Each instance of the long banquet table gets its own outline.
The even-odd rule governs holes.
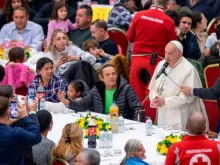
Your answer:
[[[119,164],[125,155],[124,148],[125,144],[129,139],[134,138],[141,140],[146,150],[146,155],[147,157],[145,161],[152,165],[163,165],[165,160],[165,156],[163,156],[156,152],[156,144],[163,139],[162,136],[164,137],[164,131],[162,135],[161,132],[161,128],[155,128],[153,132],[155,133],[151,136],[146,136],[145,133],[145,124],[143,123],[138,122],[130,120],[125,120],[125,127],[127,130],[123,133],[113,134],[113,148],[110,149],[110,152],[114,153],[114,150],[121,150],[121,154],[118,155],[114,154],[110,156],[105,154],[104,149],[100,149],[98,139],[97,142],[97,147],[96,149],[100,152],[101,156],[101,165],[119,165]],[[62,128],[63,128],[65,124],[69,123],[74,122],[82,116],[84,116],[89,112],[76,113],[70,113],[65,114],[59,113],[53,113],[53,127],[52,131],[48,133],[48,138],[52,140],[56,143],[58,143],[62,133]],[[92,115],[97,115],[100,117],[106,118],[106,116],[102,114],[92,113]],[[84,147],[87,147],[87,139],[83,140]]]

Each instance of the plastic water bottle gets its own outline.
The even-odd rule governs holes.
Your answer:
[[[7,35],[6,35],[4,40],[3,45],[4,50],[3,59],[8,60],[8,54],[11,46],[11,42]]]
[[[112,148],[113,146],[113,134],[111,129],[109,129],[108,134],[108,144],[109,146],[107,147]]]
[[[220,141],[220,131],[218,134],[218,141]]]
[[[45,94],[45,90],[41,82],[39,86],[38,86],[36,95],[38,99],[38,110],[45,110],[46,106]]]
[[[16,45],[18,47],[24,48],[24,40],[21,33],[20,32],[17,40]]]
[[[145,117],[147,118],[146,123],[146,136],[151,136],[152,134],[152,119],[151,121],[150,117]]]
[[[124,133],[124,119],[122,115],[120,115],[118,119],[118,133]]]
[[[104,148],[109,148],[109,141],[108,132],[104,131]]]
[[[104,131],[102,131],[104,130],[100,131],[99,142],[99,148],[104,148]]]

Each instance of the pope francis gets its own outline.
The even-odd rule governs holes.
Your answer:
[[[173,129],[186,130],[186,123],[188,118],[192,112],[196,111],[200,111],[205,115],[208,124],[208,119],[204,105],[201,99],[193,96],[187,97],[180,91],[180,86],[191,86],[195,88],[203,88],[197,71],[193,65],[186,59],[182,55],[183,51],[183,47],[181,43],[177,41],[170,41],[165,48],[165,60],[161,61],[157,66],[155,70],[148,89],[150,90],[149,96],[151,101],[151,107],[157,108],[158,112],[158,118],[157,122],[158,126],[167,126]],[[165,74],[159,74],[163,67],[165,62],[169,63],[167,68],[165,70]]]

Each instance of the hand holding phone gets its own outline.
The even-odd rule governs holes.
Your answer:
[[[61,51],[61,56],[64,58],[68,58],[68,52],[67,51],[63,51],[62,53]]]

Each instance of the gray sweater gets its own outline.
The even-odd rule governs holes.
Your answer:
[[[143,109],[136,94],[133,89],[127,81],[123,78],[119,76],[117,82],[117,89],[115,93],[113,98],[116,102],[117,106],[119,107],[119,111],[122,116],[127,119],[134,120],[138,119],[137,118],[138,111]],[[103,113],[104,112],[105,98],[105,86],[103,82],[98,82],[89,92],[85,97],[80,100],[70,100],[70,103],[69,108],[74,110],[77,111],[85,111],[89,109],[92,111],[99,113]],[[143,111],[140,115],[140,116],[143,121]]]
[[[38,144],[32,147],[32,149],[34,161],[37,165],[49,165],[51,160],[51,152],[55,145],[56,144],[52,141],[48,139],[44,138],[43,138],[41,142]]]

